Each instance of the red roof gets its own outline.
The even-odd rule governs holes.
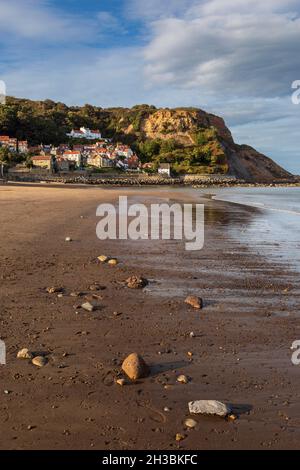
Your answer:
[[[43,161],[47,161],[51,160],[51,156],[35,156],[30,158],[34,161],[39,161],[37,160]]]

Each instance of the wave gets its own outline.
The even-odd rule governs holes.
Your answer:
[[[222,196],[213,196],[212,199],[214,200],[226,202],[253,207],[261,209],[284,213],[294,215],[300,216],[300,210],[288,208],[283,208],[271,206],[265,203],[261,202],[255,202],[247,200],[245,200],[242,198],[237,199],[233,196],[234,197]]]

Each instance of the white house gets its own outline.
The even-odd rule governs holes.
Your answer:
[[[159,168],[158,167],[158,172],[161,176],[162,175],[170,177],[171,175],[171,168],[170,164],[164,163],[166,164],[161,164]]]
[[[70,151],[65,151],[63,155],[63,158],[69,161],[75,162],[78,167],[81,166],[82,162],[82,156],[80,151],[74,151],[68,150]]]
[[[117,145],[116,149],[115,150],[116,155],[120,157],[131,158],[134,154],[130,147],[129,147],[125,145]]]
[[[68,137],[74,138],[78,138],[90,140],[101,139],[102,137],[101,132],[98,130],[91,130],[87,128],[83,127],[82,127],[78,130],[72,130],[71,133],[67,134]]]
[[[93,166],[99,168],[109,168],[113,167],[114,164],[110,159],[103,155],[99,154],[95,154],[93,155],[88,157],[87,162],[90,166]]]

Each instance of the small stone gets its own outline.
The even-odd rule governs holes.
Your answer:
[[[231,414],[231,410],[229,406],[221,402],[213,400],[201,400],[197,401],[194,401],[189,403],[189,410],[191,414],[198,414],[217,415],[222,417],[226,417]]]
[[[136,353],[133,353],[127,357],[124,361],[122,365],[122,369],[126,374],[129,378],[130,380],[135,381],[139,379],[144,378],[148,376],[150,372],[148,365],[147,365],[142,357]]]
[[[187,384],[189,380],[188,379],[185,375],[181,375],[177,378],[177,382],[184,384]]]
[[[33,358],[33,354],[27,349],[23,349],[18,352],[17,357],[19,359],[31,360]]]
[[[55,294],[58,293],[56,294],[62,293],[63,289],[59,287],[49,287],[46,289],[47,293],[51,294]]]
[[[11,394],[12,392],[8,390],[4,390],[4,394],[7,395]]]
[[[172,385],[166,384],[168,385],[164,385],[164,389],[167,390],[171,390],[172,389]]]
[[[35,426],[29,425],[27,426],[27,430],[31,431],[31,430],[35,429]]]
[[[164,407],[164,412],[170,412],[171,411],[170,408],[166,407]]]
[[[191,419],[186,419],[185,423],[184,423],[187,428],[191,428],[192,429],[196,427],[198,423],[195,420]]]
[[[108,262],[109,265],[114,266],[118,265],[118,260],[116,259],[110,259]]]
[[[193,353],[189,351],[188,354],[187,352],[188,357],[193,357]]]
[[[103,255],[102,255],[98,257],[98,260],[102,263],[106,263],[109,259],[107,256]]]
[[[233,414],[229,415],[227,419],[230,421],[234,421],[237,420],[237,416]]]
[[[203,302],[201,298],[194,296],[188,296],[185,301],[185,303],[191,306],[196,309],[200,309],[199,310],[203,308]]]
[[[177,433],[175,438],[177,442],[179,442],[185,439],[186,437],[185,435],[178,433]]]
[[[87,302],[83,304],[82,303],[81,308],[85,310],[85,311],[92,312],[96,309],[95,308],[90,302]]]
[[[131,289],[142,289],[148,285],[148,280],[147,280],[144,278],[137,276],[132,276],[126,280],[127,287]]]
[[[89,288],[90,291],[94,291],[94,292],[102,290],[106,289],[105,288],[96,283],[94,284],[92,284]]]
[[[72,242],[72,238],[70,237],[66,237],[65,240],[67,242]]]
[[[113,312],[113,315],[116,317],[120,316],[123,314],[120,312]]]
[[[70,292],[70,297],[77,298],[82,296],[83,295],[82,292],[72,292],[71,294]]]
[[[189,338],[194,338],[196,336],[194,332],[191,332],[189,336],[191,337]]]
[[[125,379],[119,379],[115,382],[119,385],[122,386],[124,386],[126,383]]]
[[[36,366],[41,368],[45,366],[48,362],[47,358],[46,358],[42,356],[38,356],[36,357],[32,360],[32,364]]]

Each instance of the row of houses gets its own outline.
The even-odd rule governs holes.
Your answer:
[[[68,144],[62,144],[57,147],[51,147],[44,146],[40,148],[39,154],[32,157],[31,159],[34,166],[49,169],[54,167],[59,171],[67,171],[71,169],[83,169],[87,167],[94,168],[117,168],[123,170],[139,170],[141,167],[141,163],[138,157],[129,146],[121,144],[111,144],[104,140],[101,140],[93,144],[86,144],[74,145],[72,149]]]
[[[19,140],[15,138],[11,138],[10,136],[2,135],[4,136],[0,136],[0,147],[8,148],[11,152],[22,153],[26,154],[29,150],[29,146],[27,141],[19,141]]]
[[[115,144],[111,143],[108,139],[104,139],[99,131],[92,131],[81,127],[80,131],[86,135],[86,139],[95,141],[82,144],[77,144],[71,145],[67,143],[56,146],[42,144],[34,147],[30,147],[27,141],[18,141],[18,139],[7,136],[0,136],[0,147],[5,147],[14,152],[32,155],[31,160],[34,167],[44,169],[65,172],[79,169],[90,168],[94,168],[98,169],[103,168],[116,168],[125,171],[153,170],[153,163],[147,163],[142,165],[138,157],[130,147],[121,143]],[[160,174],[170,176],[171,170],[169,163],[160,167],[158,171]],[[72,137],[78,136],[77,131],[72,131]],[[95,134],[99,136],[96,142],[94,138]]]

